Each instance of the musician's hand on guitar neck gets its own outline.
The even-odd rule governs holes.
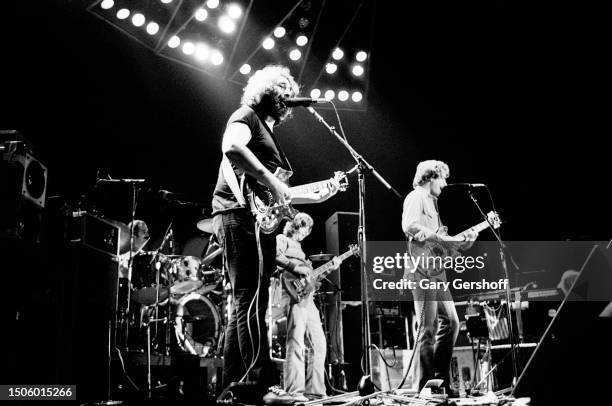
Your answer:
[[[331,270],[333,271],[339,269],[340,266],[342,262],[343,261],[339,259],[341,258],[335,257],[332,260],[332,266]]]
[[[464,251],[470,249],[474,243],[474,242],[477,238],[479,234],[476,230],[470,230],[462,234],[464,243],[461,245],[460,250]]]
[[[274,200],[278,204],[284,205],[290,203],[292,198],[290,188],[284,183],[277,178],[273,176],[271,176],[268,181],[267,184]]]

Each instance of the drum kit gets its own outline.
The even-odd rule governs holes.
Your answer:
[[[126,268],[122,302],[126,304],[119,316],[119,344],[129,351],[144,352],[156,351],[164,355],[179,354],[189,354],[200,357],[211,357],[220,355],[222,328],[224,323],[223,308],[223,272],[212,265],[222,252],[212,233],[212,219],[206,219],[199,222],[197,226],[201,231],[210,235],[205,252],[201,256],[191,255],[165,254],[160,252],[172,232],[170,227],[157,251],[139,251],[142,247],[135,246],[129,239],[129,230],[127,226],[121,228],[120,239],[120,251],[125,259]],[[130,256],[130,243],[137,252]]]

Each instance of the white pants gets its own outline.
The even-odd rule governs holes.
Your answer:
[[[299,303],[291,304],[289,296],[283,292],[283,304],[287,310],[287,330],[286,361],[284,369],[284,379],[285,391],[302,394],[311,394],[317,396],[325,396],[326,392],[324,371],[326,354],[326,341],[318,309],[316,308],[312,294]]]

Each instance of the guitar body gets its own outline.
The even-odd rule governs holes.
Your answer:
[[[281,282],[283,287],[294,303],[299,303],[311,293],[315,290],[315,284],[310,277],[299,277],[289,272],[283,272],[281,275]]]
[[[412,240],[408,242],[408,254],[413,258],[423,257],[417,269],[413,271],[427,277],[435,277],[441,275],[445,270],[444,264],[445,260],[451,259],[461,255],[459,249],[464,242],[452,242],[428,241],[418,242]],[[487,214],[487,220],[480,223],[458,234],[457,236],[464,235],[471,231],[479,232],[489,227],[496,229],[501,226],[501,220],[496,212],[492,211]]]
[[[281,282],[283,287],[294,303],[299,303],[317,288],[317,285],[320,280],[333,270],[333,260],[332,260],[313,270],[309,276],[297,276],[289,272],[283,272],[281,275]],[[350,245],[349,250],[337,257],[337,261],[341,262],[353,255],[359,255],[359,247],[356,245]]]
[[[457,257],[461,254],[458,250],[448,247],[449,243],[443,244],[437,241],[419,242],[413,242],[410,243],[409,253],[412,257],[435,258]],[[440,275],[446,270],[443,266],[443,261],[439,260],[433,260],[428,263],[419,266],[416,271],[426,277],[435,277]]]
[[[260,231],[265,234],[269,234],[273,233],[284,219],[293,219],[298,212],[290,204],[284,205],[276,204],[269,190],[261,184],[256,185],[248,188],[247,197],[251,211],[255,217],[256,221],[259,225]],[[279,167],[274,174],[278,179],[287,184],[289,179],[292,175],[292,171],[287,171]]]
[[[284,219],[290,220],[294,218],[298,211],[289,204],[279,204],[275,202],[271,193],[267,187],[257,182],[246,182],[247,187],[245,193],[252,213],[255,217],[261,231],[265,234],[270,234],[274,233]],[[321,181],[310,184],[290,188],[292,192],[297,194],[318,191],[327,186],[329,181]],[[278,167],[274,174],[279,180],[286,184],[293,173]],[[334,179],[338,180],[340,185],[339,190],[343,191],[347,188],[346,179],[346,174],[337,171]]]

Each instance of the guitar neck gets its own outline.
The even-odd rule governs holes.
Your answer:
[[[490,227],[490,223],[488,221],[484,221],[472,227],[467,229],[457,235],[462,235],[466,234],[471,231],[474,231],[479,233],[484,230]]]
[[[327,272],[332,268],[333,264],[333,260],[331,260],[326,263],[313,271],[312,276],[313,279],[316,279]],[[342,261],[353,255],[353,250],[349,250],[338,257],[339,260]]]
[[[329,180],[325,180],[306,184],[292,187],[290,189],[293,195],[304,195],[304,194],[316,192],[328,186]]]

